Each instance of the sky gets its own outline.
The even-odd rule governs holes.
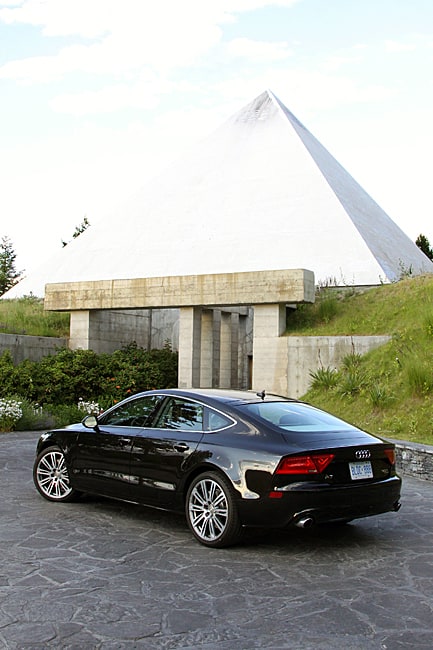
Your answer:
[[[10,238],[16,255],[16,269],[29,275],[41,262],[57,252],[86,217],[91,224],[101,223],[144,184],[266,89],[270,89],[348,171],[413,241],[422,233],[433,243],[431,156],[433,149],[433,2],[429,0],[181,0],[0,0],[0,237]]]

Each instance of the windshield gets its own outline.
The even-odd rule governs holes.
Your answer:
[[[303,432],[346,431],[355,429],[354,427],[330,414],[303,403],[291,402],[264,402],[246,405],[245,409],[249,414],[273,424],[286,431]]]

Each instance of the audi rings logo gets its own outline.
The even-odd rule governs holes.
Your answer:
[[[363,450],[357,450],[355,453],[355,457],[360,460],[363,459],[367,459],[371,457],[371,453],[370,450],[366,449],[361,449]]]

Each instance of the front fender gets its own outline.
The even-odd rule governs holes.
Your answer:
[[[47,431],[49,432],[42,433],[37,443],[36,451],[36,455],[46,448],[52,446],[56,446],[60,448],[64,454],[67,462],[68,462],[70,450],[71,446],[76,443],[78,432],[65,431],[59,430]]]

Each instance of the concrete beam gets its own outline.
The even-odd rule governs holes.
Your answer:
[[[110,280],[46,284],[44,305],[46,310],[59,311],[86,311],[96,309],[126,309],[188,307],[201,306],[211,307],[237,305],[314,302],[314,273],[304,269],[231,273],[132,279]]]

